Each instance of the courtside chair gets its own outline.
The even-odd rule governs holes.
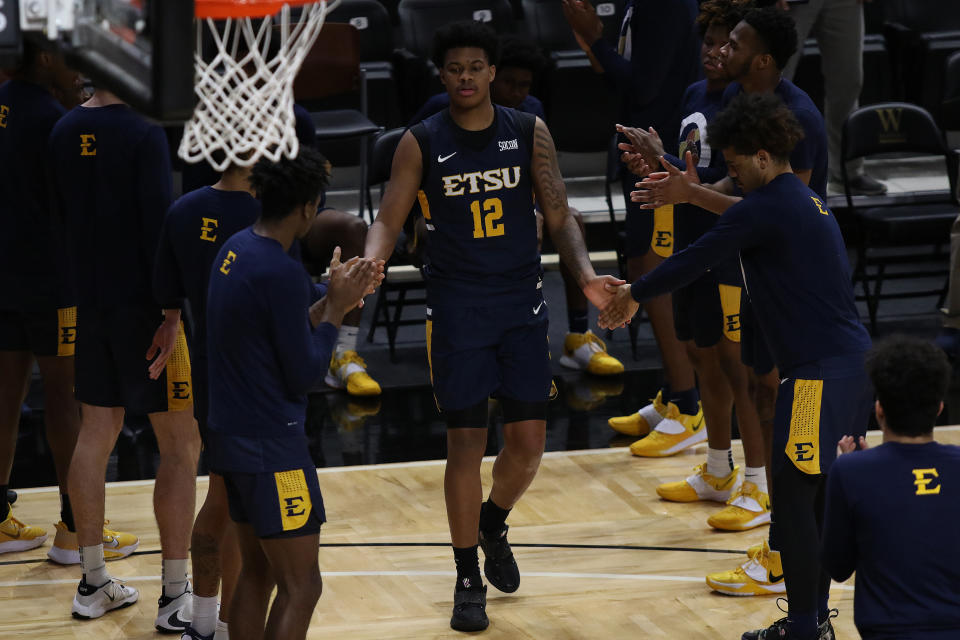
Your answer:
[[[471,19],[487,23],[500,35],[513,32],[515,27],[513,9],[508,0],[401,0],[398,10],[405,47],[415,54],[424,57],[430,57],[434,34],[438,29],[451,22]]]
[[[572,29],[563,14],[561,2],[557,0],[521,0],[527,31],[540,47],[549,52],[573,50],[579,51],[579,46],[574,38]],[[603,38],[616,46],[619,36],[624,9],[624,0],[598,0],[593,4],[603,24]]]
[[[366,76],[360,65],[359,31],[350,24],[327,23],[308,54],[294,83],[295,100],[309,109],[315,128],[318,145],[324,148],[324,143],[344,141],[352,139],[359,140],[360,187],[366,182],[368,139],[383,130],[367,116],[367,87]],[[354,93],[359,93],[359,109],[323,109],[323,102]],[[365,193],[362,187],[359,191],[358,216],[364,216]],[[336,164],[336,158],[329,159]]]
[[[944,129],[948,131],[960,131],[960,50],[949,57],[944,66],[944,97],[941,107],[941,122]]]
[[[395,264],[397,258],[391,258],[386,265],[385,278],[380,285],[369,330],[367,336],[367,341],[372,342],[377,328],[382,327],[386,328],[391,361],[396,363],[396,338],[399,327],[424,324],[424,317],[412,318],[403,318],[404,306],[422,306],[426,304],[425,284],[421,268],[407,264]],[[373,219],[372,188],[379,185],[382,198],[384,184],[390,180],[393,157],[398,144],[406,129],[401,127],[386,131],[377,136],[372,145],[369,177],[364,190],[366,194],[371,218]]]
[[[852,274],[855,290],[858,284],[862,292],[856,299],[866,301],[871,332],[877,332],[877,312],[880,300],[938,296],[937,308],[942,305],[946,292],[948,272],[950,229],[960,210],[956,196],[956,155],[947,148],[943,135],[930,114],[924,108],[908,103],[890,102],[861,107],[850,114],[844,123],[841,146],[841,168],[848,210],[855,219],[857,231],[856,262]],[[854,159],[888,154],[943,157],[950,186],[949,191],[924,194],[922,198],[853,198],[845,162]],[[942,279],[942,285],[932,289],[885,292],[882,287],[885,281],[918,278]]]

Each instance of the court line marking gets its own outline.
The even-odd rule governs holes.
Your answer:
[[[704,577],[646,574],[590,573],[558,572],[523,572],[522,576],[529,578],[549,578],[573,580],[620,580],[635,581],[704,583]],[[452,577],[456,575],[455,571],[321,571],[323,578],[356,577]],[[76,584],[78,580],[73,579],[8,581],[0,582],[0,588],[70,584]],[[115,577],[123,582],[154,582],[163,579],[158,575],[147,576]],[[854,587],[850,585],[832,583],[831,589],[836,590],[852,591]]]
[[[446,460],[414,461],[391,463],[318,468],[316,473],[323,474],[358,471],[381,470],[441,466],[446,465]],[[546,459],[600,455],[627,449],[627,446],[568,451],[557,451],[545,452],[542,457]],[[155,483],[153,479],[142,480],[122,481],[106,483],[107,488],[116,488],[149,486]],[[16,489],[17,493],[23,495],[58,491],[58,487],[39,487]],[[934,433],[960,431],[960,425],[936,427]],[[483,462],[492,462],[496,456],[485,456]],[[197,482],[206,482],[206,476],[198,476]],[[876,435],[879,431],[870,431]],[[733,443],[742,443],[739,439]]]

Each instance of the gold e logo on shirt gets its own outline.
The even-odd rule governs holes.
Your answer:
[[[916,495],[935,495],[940,494],[941,488],[938,478],[938,472],[936,468],[927,468],[923,469],[913,469],[912,472],[915,477],[914,483],[917,487],[916,491]],[[929,486],[934,482],[935,486]]]
[[[811,196],[811,199],[814,203],[819,211],[823,215],[829,215],[829,211],[824,208],[823,202],[819,199]]]
[[[237,256],[233,251],[228,251],[227,255],[223,261],[220,270],[223,274],[228,275],[230,271],[230,265],[236,260]]]
[[[81,156],[97,156],[96,143],[96,139],[94,134],[80,134],[80,138]]]
[[[215,232],[218,227],[218,219],[203,217],[201,227],[200,239],[211,242],[215,242],[217,238]]]
[[[0,128],[7,128],[7,118],[9,115],[10,109],[8,105],[0,105]]]

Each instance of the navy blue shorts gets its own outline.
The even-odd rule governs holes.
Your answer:
[[[773,438],[772,473],[776,474],[788,460],[802,472],[813,475],[827,474],[836,457],[837,444],[841,437],[848,435],[858,438],[866,433],[873,404],[873,390],[866,372],[863,353],[830,358],[795,368],[783,373],[776,401]]]
[[[641,204],[632,202],[630,198],[630,192],[636,190],[635,183],[642,179],[624,170],[624,177],[621,182],[624,195],[626,208],[625,229],[626,234],[625,253],[627,258],[641,257],[651,249],[659,256],[665,258],[673,254],[674,247],[674,209],[672,204],[652,210],[642,209]]]
[[[150,380],[148,369],[150,363],[145,357],[154,335],[163,320],[162,312],[158,309],[126,308],[90,313],[81,308],[78,313],[78,336],[75,359],[76,398],[89,405],[108,407],[123,407],[131,413],[142,414],[191,409],[193,400],[193,390],[189,352],[182,322],[179,331],[175,348],[168,361],[164,373],[156,380]]]
[[[741,291],[740,315],[741,335],[741,359],[743,363],[754,370],[756,374],[761,376],[771,372],[774,368],[775,364],[769,348],[753,313],[752,307],[745,289]]]
[[[674,292],[672,296],[675,328],[678,339],[682,341],[693,340],[698,348],[707,348],[716,345],[724,337],[732,342],[741,343],[740,305],[741,301],[741,287],[721,283],[715,272],[709,271],[689,285]]]
[[[0,309],[0,351],[21,351],[30,352],[37,356],[74,356],[77,335],[77,321],[76,306],[26,311]]]
[[[318,533],[325,520],[325,510],[315,467],[277,472],[247,473],[235,472],[223,472],[231,519],[236,523],[250,524],[259,538],[283,538],[304,536]]]
[[[527,403],[544,403],[548,401],[552,382],[548,336],[548,308],[541,296],[537,303],[489,307],[429,306],[427,310],[426,336],[432,383],[437,404],[442,411],[454,411],[473,407],[491,397],[505,397]]]

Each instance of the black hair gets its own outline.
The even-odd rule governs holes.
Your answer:
[[[745,13],[755,6],[750,0],[706,0],[700,7],[700,11],[696,21],[702,38],[713,24],[725,28],[728,33],[744,18]]]
[[[766,151],[775,159],[781,161],[788,161],[791,153],[796,145],[804,136],[804,132],[796,117],[776,94],[751,94],[741,93],[733,98],[727,107],[718,114],[708,125],[708,138],[712,147],[719,149],[733,148],[737,154],[752,155],[762,149]]]
[[[501,69],[509,67],[524,69],[530,71],[535,77],[545,70],[548,64],[547,59],[536,45],[530,39],[508,34],[500,39],[500,51],[498,67]]]
[[[437,30],[434,37],[432,59],[438,69],[443,69],[446,54],[449,50],[457,48],[474,47],[483,49],[487,55],[488,63],[495,66],[499,61],[499,39],[496,33],[492,28],[481,22],[469,20],[450,23]]]
[[[932,432],[942,402],[945,398],[951,375],[951,366],[943,351],[928,341],[902,335],[894,335],[877,344],[867,357],[867,369],[879,402],[884,412],[888,429],[895,434],[905,436],[921,436]]]
[[[794,19],[786,12],[776,7],[755,8],[747,12],[743,19],[748,24],[756,31],[767,52],[771,55],[778,69],[782,70],[797,50],[798,40]]]
[[[298,156],[292,159],[283,157],[276,163],[263,158],[254,165],[249,180],[262,204],[261,220],[280,220],[290,214],[296,207],[313,202],[321,196],[328,184],[328,163],[322,154],[314,149],[301,145]]]

